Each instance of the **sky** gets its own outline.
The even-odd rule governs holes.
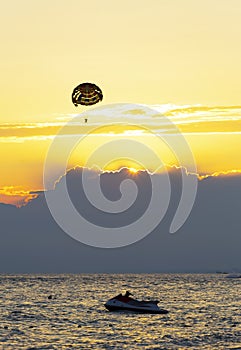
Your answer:
[[[241,74],[241,49],[240,45],[241,27],[240,21],[241,5],[240,0],[205,0],[201,1],[185,0],[138,0],[115,2],[108,0],[87,2],[82,0],[22,1],[14,0],[10,2],[3,2],[1,6],[1,63],[2,67],[0,88],[1,94],[1,120],[14,122],[47,120],[56,113],[71,113],[73,108],[69,97],[73,87],[82,81],[93,81],[102,86],[104,93],[104,103],[123,102],[155,104],[169,103],[180,104],[235,105],[240,104]]]
[[[240,96],[241,86],[241,2],[237,0],[206,0],[202,1],[184,0],[138,0],[115,2],[109,0],[97,1],[67,0],[49,1],[15,0],[1,3],[0,26],[1,45],[0,116],[0,153],[1,157],[0,202],[21,205],[36,195],[31,193],[43,190],[43,168],[49,146],[60,128],[73,118],[79,118],[80,124],[69,130],[68,134],[85,133],[94,125],[99,126],[107,122],[123,122],[123,115],[109,113],[112,103],[128,103],[145,105],[170,119],[184,135],[194,155],[199,175],[240,172],[241,166],[241,106]],[[75,86],[84,81],[96,82],[103,90],[104,98],[100,105],[105,106],[105,114],[89,118],[88,126],[82,125],[83,116],[78,114],[82,112],[89,114],[89,110],[81,107],[75,108],[71,101],[71,92]],[[140,115],[131,113],[125,122],[144,126],[154,133],[165,129],[158,116],[148,115],[144,121]],[[76,149],[69,166],[84,166],[93,144],[98,145],[101,138],[94,133],[82,148]],[[103,135],[102,141],[126,138],[129,128],[119,128],[118,135]],[[115,170],[121,166],[138,167],[135,163],[121,161],[111,165],[103,170]],[[166,165],[175,165],[174,157],[164,152],[161,157]],[[143,143],[148,143],[148,136],[134,133],[130,136]],[[147,162],[146,169],[152,171],[156,166]],[[151,145],[157,150],[158,145]],[[59,160],[56,154],[56,165]]]

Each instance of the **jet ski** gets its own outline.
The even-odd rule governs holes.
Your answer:
[[[127,292],[124,296],[120,294],[114,297],[107,301],[104,305],[109,311],[124,311],[141,313],[158,314],[167,314],[168,312],[167,310],[160,308],[157,304],[160,302],[156,300],[146,301],[145,300],[141,301],[137,300],[130,297],[131,293]]]

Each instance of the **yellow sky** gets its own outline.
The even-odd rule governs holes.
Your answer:
[[[241,106],[217,106],[213,107],[201,106],[195,106],[159,105],[151,106],[116,104],[118,105],[104,105],[81,114],[60,116],[48,122],[26,123],[4,123],[0,125],[0,153],[2,170],[0,176],[2,187],[15,186],[30,190],[42,189],[44,163],[50,145],[60,130],[63,141],[60,147],[54,152],[53,167],[53,173],[56,179],[62,174],[59,170],[59,165],[64,162],[66,143],[70,140],[75,139],[79,142],[68,155],[68,169],[77,165],[85,166],[92,152],[99,149],[107,142],[126,140],[132,140],[143,143],[157,153],[159,157],[157,161],[144,154],[142,160],[146,168],[151,171],[155,171],[160,166],[161,162],[168,165],[189,165],[187,164],[178,164],[175,158],[175,151],[179,149],[174,125],[185,138],[195,158],[198,174],[211,174],[217,172],[237,170],[241,169]],[[101,154],[87,165],[110,170],[110,166],[105,167],[105,155]],[[119,167],[134,165],[121,159],[111,164],[115,170]],[[174,145],[166,144],[161,140],[163,135],[174,141]],[[119,144],[117,150],[122,147],[124,157],[128,157],[128,150]],[[83,122],[88,116],[88,123]],[[106,149],[111,150],[111,146]],[[110,156],[114,156],[115,151]]]
[[[94,82],[102,88],[104,95],[103,104],[128,102],[162,106],[161,111],[175,123],[186,136],[196,158],[199,173],[212,173],[216,171],[240,169],[241,129],[240,105],[241,87],[241,0],[101,0],[84,1],[80,0],[13,0],[8,2],[2,0],[0,13],[1,65],[0,94],[0,148],[1,162],[0,191],[12,193],[14,187],[18,193],[27,190],[42,189],[42,174],[45,155],[52,140],[62,124],[76,113],[80,113],[84,108],[75,108],[71,101],[71,90],[81,82],[88,81]],[[153,130],[158,129],[152,117],[145,121],[145,125]],[[82,158],[74,161],[81,163],[84,157],[82,153]]]
[[[119,1],[107,0],[85,1],[81,0],[14,0],[2,1],[0,17],[1,55],[1,77],[0,84],[1,104],[0,121],[20,121],[46,120],[55,113],[70,113],[74,110],[69,97],[73,87],[83,81],[93,81],[102,86],[104,93],[104,103],[118,102],[195,104],[200,103],[206,105],[220,104],[224,105],[239,104],[241,87],[241,4],[240,0],[126,0]]]

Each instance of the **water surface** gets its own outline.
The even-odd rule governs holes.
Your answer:
[[[82,275],[0,275],[0,349],[42,349],[150,349],[241,349],[241,300],[240,295],[241,279],[227,279],[224,275],[158,274],[88,274]],[[145,315],[129,313],[112,313],[107,311],[103,305],[109,298],[126,290],[130,290],[138,298],[152,298],[161,300],[159,306],[169,310],[169,315]],[[52,295],[52,299],[48,299],[48,295]]]

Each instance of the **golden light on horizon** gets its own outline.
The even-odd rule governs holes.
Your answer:
[[[129,172],[134,173],[132,174],[137,174],[139,170],[135,168],[128,168]]]
[[[90,116],[87,125],[83,125],[81,115],[71,123],[62,136],[63,140],[63,146],[55,152],[55,158],[53,162],[53,179],[55,180],[62,175],[61,166],[65,152],[65,143],[73,137],[80,140],[69,156],[67,170],[77,166],[97,169],[101,171],[114,172],[124,168],[128,169],[134,175],[140,170],[152,173],[162,172],[165,166],[180,166],[172,151],[162,139],[162,135],[168,135],[168,129],[165,120],[160,123],[157,114],[153,117],[136,110],[120,115],[118,110],[117,117],[113,119],[112,107],[107,105],[104,110],[107,113],[103,116],[103,107],[100,116],[96,110],[96,115]],[[178,127],[183,134],[190,147],[196,160],[198,174],[204,176],[216,173],[239,171],[241,167],[240,151],[241,147],[241,106],[222,106],[218,107],[198,106],[171,106],[159,105],[160,110],[165,109],[167,115]],[[49,123],[43,122],[37,122],[29,124],[23,123],[7,123],[0,125],[1,188],[15,187],[11,195],[7,190],[2,191],[2,201],[10,200],[10,195],[20,196],[18,190],[19,186],[27,191],[37,191],[43,189],[43,172],[45,159],[49,148],[61,126],[65,125],[66,121],[74,117],[66,116],[61,123],[58,116]],[[134,141],[131,152],[135,150],[137,157],[127,157],[130,147],[123,144],[123,140]],[[102,148],[106,143],[106,149],[91,160],[93,152]],[[139,144],[146,147],[140,153],[138,150]],[[93,126],[95,130],[92,134],[88,132]],[[121,149],[122,157],[115,155]],[[112,147],[113,142],[117,142],[117,148]],[[150,157],[149,150],[157,157]],[[174,140],[175,134],[169,135]],[[139,127],[144,123],[144,129]],[[125,119],[126,125],[122,124]]]

